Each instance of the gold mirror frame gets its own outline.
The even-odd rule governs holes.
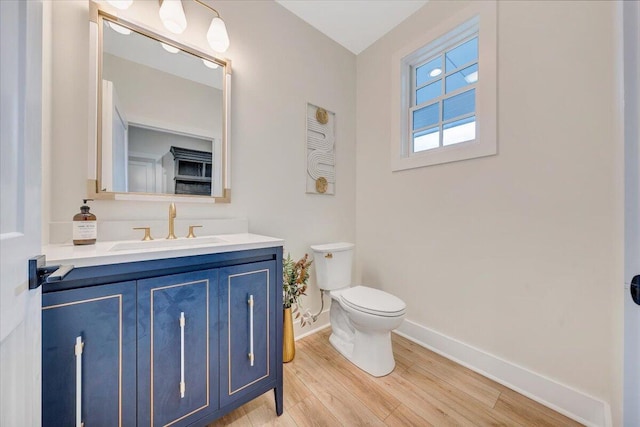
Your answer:
[[[185,201],[190,198],[195,198],[202,202],[230,203],[230,144],[229,137],[230,117],[231,61],[227,59],[221,59],[202,52],[195,48],[165,37],[142,25],[117,16],[117,11],[111,11],[109,7],[90,1],[90,12],[89,32],[90,40],[90,77],[89,81],[90,91],[90,105],[93,109],[89,116],[89,135],[87,196],[92,199],[113,200],[166,201]],[[173,46],[199,58],[213,62],[223,68],[223,109],[222,132],[222,196],[213,196],[159,193],[137,193],[101,191],[100,178],[102,174],[102,83],[103,31],[103,20],[110,21],[162,43]]]

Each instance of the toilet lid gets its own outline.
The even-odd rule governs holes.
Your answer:
[[[316,245],[312,245],[310,246],[313,251],[323,253],[344,251],[353,249],[355,245],[352,243],[342,242],[335,243]]]
[[[372,314],[384,316],[398,316],[404,314],[407,305],[399,298],[386,292],[373,288],[362,286],[356,286],[343,291],[340,295],[341,301],[353,309]]]

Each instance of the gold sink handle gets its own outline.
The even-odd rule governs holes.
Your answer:
[[[187,237],[188,238],[195,238],[196,236],[194,233],[194,228],[200,228],[203,226],[199,225],[193,225],[189,226],[189,231]]]
[[[145,234],[142,240],[144,241],[148,241],[153,240],[150,233],[150,227],[135,227],[132,229],[137,230],[145,230]]]

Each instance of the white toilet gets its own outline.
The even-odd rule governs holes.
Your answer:
[[[401,324],[405,316],[406,305],[401,299],[380,290],[364,286],[351,286],[353,251],[354,245],[350,243],[335,243],[310,246],[313,251],[317,285],[322,291],[328,291],[331,297],[330,319],[332,330],[330,342],[341,354],[361,369],[376,377],[384,376],[392,372],[395,366],[395,361],[393,356],[390,332]]]

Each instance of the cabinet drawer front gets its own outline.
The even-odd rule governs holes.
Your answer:
[[[222,269],[220,273],[220,290],[221,354],[222,359],[220,376],[221,386],[221,404],[232,401],[251,391],[252,385],[271,379],[275,374],[274,332],[275,321],[274,310],[276,286],[274,272],[276,263],[270,261]]]
[[[195,272],[138,281],[138,366],[140,382],[139,387],[139,425],[161,426],[172,425],[185,425],[217,409],[217,386],[211,387],[213,376],[212,368],[217,366],[217,341],[211,332],[211,324],[217,317],[216,306],[211,304],[212,296],[216,289],[216,271],[210,270],[202,272]]]
[[[42,302],[42,426],[65,426],[76,425],[76,409],[78,404],[82,408],[81,421],[86,425],[126,426],[135,424],[136,355],[135,322],[135,282],[122,283],[44,294]],[[77,338],[82,342],[81,354],[76,355],[75,347]],[[80,396],[75,392],[80,389]]]

